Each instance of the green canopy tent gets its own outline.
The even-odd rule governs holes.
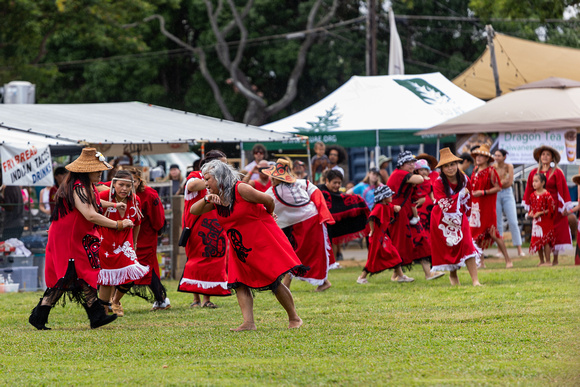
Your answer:
[[[417,132],[434,126],[483,105],[483,101],[472,96],[455,85],[439,73],[425,74],[382,76],[354,76],[342,86],[317,103],[289,117],[261,126],[264,128],[282,132],[303,134],[309,137],[311,145],[320,140],[328,144],[337,144],[347,147],[362,147],[402,145],[425,143],[435,143],[439,140],[444,141],[454,141],[453,135],[442,138],[435,135],[424,136],[414,136]],[[272,144],[282,149],[296,149],[296,145],[285,142]],[[244,149],[250,148],[253,144],[245,143]]]

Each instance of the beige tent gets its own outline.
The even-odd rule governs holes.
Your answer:
[[[557,77],[580,81],[580,49],[576,49],[552,45],[516,38],[496,33],[493,39],[498,69],[500,86],[504,95],[519,86],[551,77]],[[495,86],[492,69],[490,65],[490,52],[488,47],[479,59],[472,64],[469,68],[453,80],[455,84],[471,94],[481,99],[489,100],[496,97]]]
[[[553,129],[580,128],[580,82],[558,78],[549,78],[549,79],[525,85],[508,94],[496,98],[488,102],[483,106],[449,120],[432,128],[416,133],[417,135],[440,134],[446,135],[451,134],[503,132],[528,132]]]

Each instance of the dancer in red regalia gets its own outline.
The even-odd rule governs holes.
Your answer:
[[[437,171],[432,171],[428,160],[424,159],[417,159],[415,166],[415,173],[420,175],[425,179],[424,182],[416,187],[416,193],[414,199],[418,215],[425,231],[429,234],[430,232],[430,220],[431,214],[434,204],[434,200],[432,186],[433,182],[437,179],[439,175]]]
[[[99,252],[101,267],[98,280],[99,288],[99,297],[104,300],[112,299],[111,310],[120,317],[124,316],[124,311],[119,300],[133,287],[135,280],[139,280],[149,272],[149,267],[140,264],[135,253],[142,215],[139,209],[139,201],[134,192],[133,177],[129,171],[118,170],[111,182],[111,189],[100,193],[101,200],[106,200],[114,204],[106,210],[104,215],[110,219],[117,221],[128,219],[132,221],[135,227],[122,230],[115,230],[107,228],[101,228],[101,246]],[[121,209],[120,204],[126,205]]]
[[[138,296],[149,301],[154,301],[151,311],[169,309],[171,305],[165,288],[161,282],[159,265],[157,255],[158,235],[165,226],[165,214],[163,205],[157,192],[146,185],[141,176],[141,170],[134,167],[123,167],[132,173],[135,183],[135,190],[140,202],[142,217],[138,238],[136,252],[139,263],[150,268],[149,272],[142,278],[136,281],[134,286],[130,289],[129,294]]]
[[[477,267],[481,252],[473,241],[469,224],[469,220],[472,202],[471,197],[471,187],[469,179],[459,168],[459,163],[463,160],[451,153],[450,148],[445,148],[440,151],[440,161],[437,166],[442,172],[433,184],[434,195],[436,203],[431,216],[431,242],[433,271],[450,271],[450,281],[452,285],[460,285],[456,270],[466,266],[469,272],[474,286],[482,285],[478,281]]]
[[[471,179],[473,203],[470,220],[471,233],[477,245],[483,250],[487,249],[494,241],[504,256],[506,264],[506,268],[512,268],[513,264],[509,256],[502,238],[497,229],[496,202],[497,192],[501,191],[501,182],[498,174],[493,165],[494,160],[491,154],[488,146],[485,144],[472,151],[476,166],[472,173]],[[482,267],[485,267],[485,263],[481,260]]]
[[[558,151],[549,146],[544,145],[535,149],[533,153],[534,159],[539,163],[538,168],[533,169],[528,177],[527,184],[522,203],[527,210],[529,210],[530,198],[534,191],[532,184],[533,182],[533,176],[537,173],[545,174],[547,181],[545,188],[551,195],[557,207],[557,211],[554,217],[555,243],[553,251],[553,260],[552,265],[556,265],[559,263],[558,258],[560,252],[573,248],[571,234],[568,219],[568,215],[573,205],[564,174],[558,166],[561,157]]]
[[[393,197],[393,204],[402,207],[391,228],[392,232],[391,237],[393,242],[403,261],[404,266],[410,265],[414,262],[420,263],[425,274],[426,280],[431,280],[442,277],[444,273],[432,272],[430,267],[431,249],[428,234],[424,229],[420,221],[413,225],[410,223],[413,216],[411,207],[415,186],[423,183],[424,179],[422,176],[413,174],[416,160],[410,151],[404,151],[399,154],[397,161],[397,168],[390,176],[387,184],[395,194]],[[393,273],[392,280],[397,281],[396,273]]]
[[[67,293],[69,299],[79,303],[84,307],[89,318],[91,328],[96,328],[109,323],[118,318],[115,314],[107,316],[103,307],[109,303],[108,299],[99,299],[97,295],[97,281],[100,271],[99,258],[100,236],[97,225],[119,230],[134,226],[130,219],[114,221],[101,215],[102,208],[110,208],[114,204],[107,201],[100,201],[94,185],[99,182],[102,171],[113,168],[105,160],[104,156],[92,148],[85,148],[78,159],[65,167],[70,171],[64,183],[60,186],[56,196],[56,203],[52,214],[46,253],[45,274],[47,289],[37,306],[33,309],[28,322],[39,330],[49,330],[46,326],[51,308],[59,301],[63,294]],[[126,205],[117,207],[126,210]]]
[[[529,205],[530,209],[526,216],[533,218],[532,232],[529,250],[530,253],[538,252],[540,260],[538,266],[551,265],[550,253],[555,244],[554,225],[553,220],[556,210],[555,203],[550,194],[545,188],[546,182],[546,175],[537,172],[533,177],[532,185],[535,191],[529,198]]]
[[[392,197],[394,193],[387,185],[377,187],[374,192],[374,200],[375,204],[369,218],[370,230],[369,239],[368,258],[362,273],[357,279],[357,283],[362,284],[368,283],[367,276],[377,274],[388,269],[393,269],[397,278],[397,282],[413,282],[414,279],[403,274],[401,267],[402,260],[397,250],[390,239],[390,225],[394,221],[396,213],[400,211],[401,207],[392,205]]]
[[[214,160],[204,165],[202,171],[209,194],[191,206],[190,212],[195,215],[201,215],[216,209],[219,221],[230,241],[235,254],[229,254],[228,269],[228,287],[235,290],[243,317],[243,322],[239,327],[230,329],[234,331],[256,330],[253,313],[253,297],[250,289],[263,290],[271,289],[288,314],[290,328],[300,328],[302,321],[296,312],[292,295],[288,288],[280,280],[287,272],[302,277],[308,268],[302,265],[287,238],[276,223],[274,212],[275,205],[271,197],[254,189],[248,185],[239,181],[239,174],[230,166],[218,160]]]
[[[227,256],[229,247],[226,241],[227,236],[217,219],[217,212],[213,210],[198,216],[191,214],[190,209],[193,204],[201,200],[208,194],[201,171],[192,171],[186,179],[184,194],[185,203],[183,215],[183,228],[189,227],[191,231],[185,247],[185,251],[188,259],[185,265],[183,274],[178,287],[178,291],[193,293],[195,297],[190,307],[199,307],[214,308],[218,307],[211,301],[210,296],[228,296],[232,294],[227,286]],[[200,164],[200,168],[208,162],[215,160],[219,160],[225,163],[227,159],[224,153],[218,150],[212,150],[206,153]],[[199,296],[203,294],[203,302]]]
[[[580,241],[580,226],[577,231],[576,245],[575,256],[575,265],[580,265],[580,249],[578,245],[578,241]],[[580,173],[579,175],[575,175],[572,177],[572,181],[576,184],[579,192],[580,192]],[[580,210],[580,202],[578,205],[569,210],[570,213],[575,213]]]
[[[333,218],[328,209],[323,195],[317,187],[306,180],[296,178],[290,171],[290,163],[284,159],[278,159],[275,166],[262,172],[272,178],[272,187],[265,192],[274,199],[278,225],[286,235],[301,262],[311,268],[304,276],[296,278],[317,286],[316,291],[324,291],[332,286],[328,278],[329,270],[334,263],[334,257],[331,244],[326,225],[335,223]],[[289,289],[293,275],[288,273],[284,279],[284,283]]]

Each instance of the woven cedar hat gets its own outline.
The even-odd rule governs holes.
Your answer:
[[[71,172],[80,173],[87,173],[103,171],[108,170],[114,168],[108,162],[107,164],[105,157],[99,152],[97,152],[95,148],[83,148],[80,156],[76,160],[69,164],[64,167]]]
[[[478,155],[481,155],[486,156],[489,158],[493,159],[493,157],[490,151],[490,149],[488,145],[487,144],[483,144],[471,152],[471,155],[474,157]]]
[[[553,156],[553,161],[557,164],[559,164],[561,157],[560,153],[555,149],[552,147],[545,145],[543,145],[539,147],[535,149],[534,148],[533,155],[534,159],[538,162],[540,161],[540,157],[541,153],[545,150],[547,150],[551,152]]]
[[[436,166],[436,168],[442,167],[443,165],[448,164],[454,162],[460,162],[464,161],[460,158],[456,156],[451,152],[450,148],[447,147],[440,150],[440,158],[439,162]]]
[[[572,178],[572,180],[576,185],[580,185],[580,174],[576,175],[575,174]]]
[[[431,170],[433,170],[437,168],[438,161],[437,160],[434,156],[424,153],[417,155],[416,158],[418,160],[427,160],[428,163]]]
[[[291,174],[290,169],[290,164],[288,160],[281,158],[277,160],[275,165],[267,169],[262,170],[262,173],[271,177],[272,178],[288,183],[293,183],[296,181],[296,177]]]

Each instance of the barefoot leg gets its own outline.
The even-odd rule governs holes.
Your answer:
[[[450,271],[449,276],[450,281],[451,285],[456,286],[456,285],[460,285],[460,283],[457,275],[457,271],[455,269],[454,271]]]
[[[537,266],[541,266],[545,264],[544,253],[544,249],[542,248],[541,247],[538,251],[539,259],[540,261]]]
[[[504,242],[503,239],[499,238],[492,234],[492,239],[497,243],[498,247],[501,251],[504,256],[506,264],[506,268],[510,268],[513,267],[513,263],[510,257],[509,256]]]
[[[332,285],[328,279],[325,279],[323,284],[317,287],[316,292],[321,292],[326,290],[332,286]]]
[[[551,265],[553,266],[558,265],[559,261],[558,260],[559,254],[554,249],[553,256],[554,257]],[[546,258],[546,263],[549,264],[550,264],[550,254],[549,252],[545,254]],[[544,246],[548,248],[547,250],[551,251],[551,249],[549,245]]]
[[[472,258],[465,261],[467,268],[472,279],[472,282],[473,286],[481,286],[481,285],[478,279],[477,267],[476,260],[475,258]]]
[[[289,289],[291,285],[292,279],[292,274],[288,273],[284,276],[282,283]]]
[[[279,302],[287,312],[289,320],[289,328],[298,328],[302,325],[302,321],[298,315],[295,308],[293,298],[291,293],[289,289],[285,285],[281,283],[276,289],[275,294]]]
[[[237,289],[236,294],[239,305],[242,312],[243,319],[243,323],[239,327],[230,329],[231,331],[235,331],[256,330],[256,326],[254,322],[253,309],[253,297],[250,291],[247,287],[242,285]]]

